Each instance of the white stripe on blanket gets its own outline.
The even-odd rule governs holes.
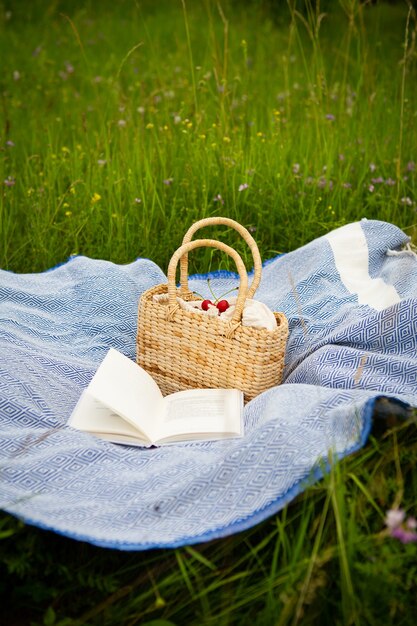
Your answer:
[[[333,231],[326,235],[332,249],[337,270],[344,285],[352,293],[357,293],[359,304],[367,305],[380,312],[388,307],[401,301],[399,294],[393,285],[387,284],[382,278],[372,278],[369,274],[369,251],[367,242],[360,222],[355,222],[347,225]]]

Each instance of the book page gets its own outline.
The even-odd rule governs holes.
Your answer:
[[[133,361],[116,350],[111,348],[102,362],[88,387],[88,393],[105,406],[145,433],[152,441],[158,432],[157,423],[163,411],[163,396],[157,384],[147,372]],[[88,431],[88,420],[84,429]]]
[[[217,439],[243,435],[243,394],[240,390],[228,389],[200,389],[178,392],[164,398],[166,407],[160,429],[161,433],[157,441],[174,440]]]
[[[149,445],[149,441],[146,436],[124,419],[107,407],[91,396],[86,389],[83,393],[74,410],[68,423],[68,425],[79,430],[93,434],[110,441],[133,440],[138,445]]]

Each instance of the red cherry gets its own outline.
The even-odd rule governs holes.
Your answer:
[[[211,301],[206,299],[205,301],[204,299],[201,306],[202,310],[207,311],[209,307],[209,306],[213,304]]]
[[[230,306],[227,300],[220,300],[216,305],[220,313],[222,313],[226,311],[229,307]]]

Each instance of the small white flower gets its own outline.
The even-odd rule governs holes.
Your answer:
[[[391,530],[399,527],[403,522],[405,518],[405,512],[401,509],[392,509],[387,511],[385,521],[386,526]]]

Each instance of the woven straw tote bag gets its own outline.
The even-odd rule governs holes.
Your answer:
[[[261,280],[262,263],[257,245],[248,231],[234,220],[219,217],[200,220],[187,231],[182,244],[173,254],[169,263],[167,275],[168,282],[154,287],[144,292],[140,298],[138,310],[137,362],[153,376],[164,395],[191,388],[235,388],[243,390],[246,403],[264,390],[281,383],[288,332],[288,321],[283,313],[274,313],[277,325],[274,331],[245,326],[241,322],[243,309],[247,298],[252,298]],[[177,302],[177,297],[190,301],[200,299],[188,289],[188,252],[200,247],[210,247],[223,251],[232,258],[236,266],[240,280],[235,310],[231,321],[182,309]],[[240,233],[250,247],[254,262],[254,275],[250,288],[245,266],[240,256],[234,249],[220,241],[209,239],[190,240],[200,227],[219,224],[230,226]],[[180,262],[180,288],[176,287],[176,273]],[[165,294],[165,298],[153,298]]]

